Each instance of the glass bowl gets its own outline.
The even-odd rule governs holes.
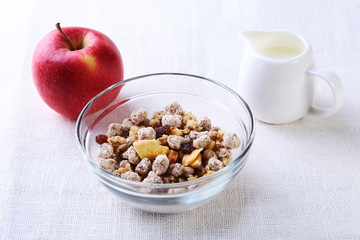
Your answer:
[[[221,83],[202,77],[188,74],[176,73],[155,73],[125,80],[110,87],[100,93],[87,104],[78,117],[76,124],[76,138],[89,170],[96,179],[123,201],[136,208],[151,212],[170,213],[185,211],[201,206],[223,191],[245,165],[255,134],[255,121],[250,109],[246,102],[235,92]],[[150,118],[154,111],[163,110],[165,106],[175,101],[178,102],[186,112],[192,112],[196,117],[206,116],[210,118],[213,126],[218,126],[224,131],[237,134],[241,141],[241,147],[232,151],[232,161],[229,165],[210,175],[185,182],[165,184],[154,184],[130,181],[109,173],[97,165],[97,150],[99,146],[95,140],[96,135],[106,133],[109,123],[120,122],[125,118],[129,117],[132,111],[142,107],[148,110]]]

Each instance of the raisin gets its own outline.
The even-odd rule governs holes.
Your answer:
[[[103,134],[99,134],[101,135],[96,136],[96,141],[98,144],[102,144],[106,142],[107,142],[108,136]]]
[[[166,124],[167,125],[165,125],[161,127],[155,128],[156,134],[156,138],[160,138],[161,137],[165,134],[165,135],[169,135],[170,133],[171,126]]]
[[[192,141],[187,141],[181,144],[180,151],[184,152],[186,154],[190,154],[194,149],[193,145],[193,141],[191,140]]]

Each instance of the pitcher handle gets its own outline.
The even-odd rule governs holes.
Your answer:
[[[339,78],[335,73],[328,71],[316,68],[317,67],[312,67],[311,69],[307,70],[307,73],[314,76],[318,77],[325,81],[331,89],[333,94],[334,100],[334,106],[331,108],[324,108],[312,106],[308,113],[309,116],[320,117],[325,117],[330,116],[334,114],[339,110],[343,103],[344,94],[343,91],[343,87],[341,82]]]

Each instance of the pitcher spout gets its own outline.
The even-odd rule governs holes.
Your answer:
[[[264,60],[285,59],[292,59],[297,56],[309,49],[307,42],[301,38],[296,35],[289,32],[279,31],[245,31],[240,34],[241,38],[248,44],[246,48],[250,50],[253,54],[259,55],[268,58]]]

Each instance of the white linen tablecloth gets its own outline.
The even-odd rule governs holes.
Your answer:
[[[0,74],[1,78],[0,97],[0,239],[7,239],[360,239],[360,53],[360,2],[356,0],[332,1],[325,0],[315,1],[262,1],[258,0],[230,1],[57,1],[2,1],[0,9]],[[103,187],[88,173],[79,150],[75,143],[74,130],[75,122],[56,114],[42,101],[33,84],[31,74],[31,59],[36,44],[59,20],[63,26],[81,26],[96,29],[108,35],[117,45],[123,57],[126,78],[153,72],[182,72],[200,75],[220,81],[231,87],[236,85],[238,69],[242,55],[242,44],[237,33],[251,29],[275,30],[282,29],[298,33],[311,42],[318,66],[336,72],[344,83],[345,101],[337,115],[324,119],[305,118],[288,125],[268,125],[258,122],[256,139],[248,162],[241,173],[223,193],[203,207],[184,213],[167,215],[144,212],[127,206]],[[320,93],[320,104],[331,96],[325,87]]]

